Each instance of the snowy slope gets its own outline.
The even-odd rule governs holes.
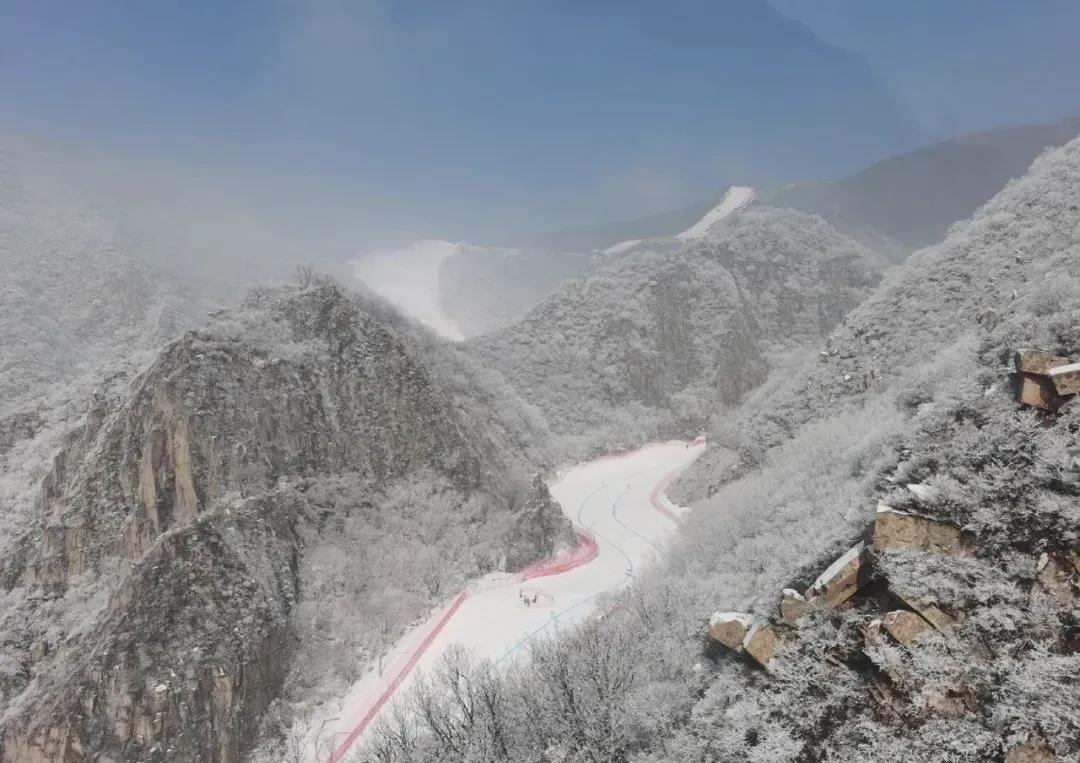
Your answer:
[[[337,755],[309,751],[310,760],[342,760],[349,748],[355,748],[403,694],[418,674],[434,666],[450,644],[461,644],[478,656],[502,663],[519,657],[530,640],[555,628],[583,621],[594,613],[598,596],[619,590],[631,580],[643,564],[660,553],[664,540],[676,526],[678,509],[659,493],[670,477],[693,461],[704,449],[703,443],[668,442],[645,447],[622,456],[602,458],[567,470],[551,487],[551,492],[577,527],[593,535],[599,552],[593,560],[562,574],[525,580],[520,575],[492,574],[480,580],[402,638],[384,661],[382,675],[371,669],[353,687],[339,708],[329,707],[324,740],[333,740]],[[522,594],[538,603],[525,605]]]
[[[643,239],[633,239],[618,243],[602,251],[603,254],[611,255],[621,253],[629,250],[641,243],[642,243]]]
[[[457,341],[464,338],[459,328],[445,312],[440,292],[439,276],[442,263],[458,250],[461,245],[441,240],[422,240],[404,248],[376,250],[351,262],[355,277],[405,312],[445,338]]]
[[[696,223],[676,236],[679,240],[690,240],[703,237],[712,226],[733,213],[746,207],[756,199],[757,193],[753,188],[745,186],[731,186],[719,204],[711,210]]]

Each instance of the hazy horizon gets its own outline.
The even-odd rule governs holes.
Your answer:
[[[599,3],[585,9],[563,2],[504,5],[477,0],[455,7],[383,0],[213,5],[172,3],[120,10],[102,2],[65,8],[8,0],[0,40],[0,80],[12,95],[0,110],[0,132],[28,135],[50,147],[90,155],[146,206],[183,188],[196,200],[212,193],[211,211],[233,206],[336,259],[417,240],[436,239],[508,246],[561,229],[616,222],[675,210],[716,197],[731,183],[769,184],[840,177],[877,160],[953,134],[1080,114],[1080,100],[1060,88],[1060,64],[1071,55],[1060,32],[1039,37],[1037,30],[1064,28],[1057,4],[1035,7],[1016,25],[1017,11],[998,2],[969,29],[962,24],[971,4],[959,4],[928,19],[928,7],[835,2],[812,6],[779,0],[718,3],[684,0],[659,10],[646,3]],[[1009,66],[1016,96],[989,99],[970,84],[979,72],[955,65],[956,56],[1002,43],[1017,56],[1029,53]],[[972,92],[943,113],[934,93]]]

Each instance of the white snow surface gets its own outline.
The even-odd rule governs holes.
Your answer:
[[[712,614],[709,621],[710,627],[733,622],[737,622],[748,628],[749,628],[753,620],[752,615],[742,612],[718,612]]]
[[[911,483],[907,485],[907,489],[920,501],[924,501],[932,498],[936,491],[931,486],[920,483]]]
[[[629,250],[641,243],[642,243],[643,239],[634,239],[621,242],[607,248],[602,251],[602,254],[612,255],[621,253]]]
[[[340,703],[325,705],[325,738],[333,740],[336,749],[379,702],[425,641],[431,640],[423,654],[393,692],[394,699],[403,697],[418,674],[433,667],[450,644],[461,644],[477,656],[503,663],[524,657],[530,639],[602,614],[601,594],[619,592],[646,563],[657,557],[676,524],[652,504],[653,490],[704,452],[704,442],[673,441],[649,445],[623,455],[600,458],[563,471],[550,484],[551,493],[577,527],[593,534],[600,550],[595,560],[563,574],[523,581],[516,575],[495,572],[469,585],[464,599],[432,641],[431,636],[453,606],[454,598],[432,613],[428,620],[405,634],[385,658],[381,677],[372,663]],[[352,744],[354,750],[395,704],[392,698],[375,714],[375,720]],[[520,593],[540,594],[538,604],[525,606]],[[323,762],[327,757],[309,750],[309,760]]]
[[[757,194],[754,188],[746,186],[731,186],[728,190],[719,204],[708,212],[695,224],[677,235],[676,238],[682,240],[691,240],[703,237],[713,225],[732,214],[746,207],[756,199]]]
[[[876,509],[876,513],[893,513],[903,515],[909,515],[909,512],[899,510],[882,502],[878,502]]]
[[[398,249],[383,249],[370,252],[352,261],[353,275],[379,294],[444,338],[460,342],[464,337],[460,329],[445,313],[440,295],[439,274],[443,261],[456,252],[463,245],[440,240],[423,240]]]

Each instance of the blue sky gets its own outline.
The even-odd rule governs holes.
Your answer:
[[[823,0],[820,4],[777,0],[796,22],[759,0],[642,2],[635,0],[469,0],[437,2],[418,0],[177,2],[0,0],[0,126],[160,159],[188,173],[225,178],[247,194],[351,219],[370,240],[426,236],[510,240],[515,231],[536,231],[669,209],[711,195],[730,182],[765,182],[833,176],[952,130],[1063,116],[1080,104],[1046,68],[1071,62],[1059,26],[1069,10],[1059,2],[1033,2],[1020,35],[1015,14],[1000,0],[986,0],[987,17],[972,24],[973,2],[904,4]],[[991,67],[1014,94],[994,96],[995,83],[979,81],[979,61],[1000,48],[1024,61]]]

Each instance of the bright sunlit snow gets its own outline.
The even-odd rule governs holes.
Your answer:
[[[694,460],[704,449],[704,445],[673,441],[644,447],[624,455],[597,459],[569,469],[550,485],[551,492],[577,527],[592,533],[599,546],[597,559],[561,575],[522,581],[519,575],[491,574],[470,586],[463,601],[450,600],[420,626],[407,633],[384,660],[382,676],[373,669],[354,685],[340,707],[328,708],[327,734],[337,748],[366,718],[374,718],[362,731],[368,731],[394,702],[392,697],[372,715],[372,711],[396,683],[391,695],[401,698],[418,673],[435,665],[448,646],[458,642],[478,656],[504,663],[521,655],[531,638],[582,621],[594,613],[597,599],[604,593],[616,592],[629,583],[647,562],[657,556],[676,525],[664,511],[682,511],[664,498],[654,495],[656,487]],[[363,732],[353,739],[353,748],[364,739]],[[523,596],[537,603],[525,605]],[[658,508],[654,499],[662,501],[663,510]]]
[[[457,341],[464,338],[460,330],[443,310],[439,286],[439,273],[443,261],[459,249],[459,244],[438,240],[422,240],[401,249],[377,250],[352,261],[354,275],[370,288],[443,337]]]
[[[731,186],[720,203],[712,209],[695,224],[677,235],[676,238],[683,240],[688,240],[700,238],[706,234],[711,227],[731,214],[748,206],[758,196],[753,188],[745,186]]]
[[[642,242],[642,239],[633,239],[618,243],[602,251],[602,253],[610,255],[622,253],[631,249]]]

